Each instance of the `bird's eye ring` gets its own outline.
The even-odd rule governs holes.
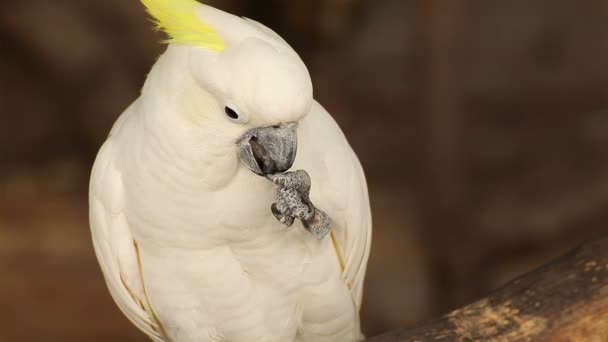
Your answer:
[[[229,105],[226,105],[224,109],[225,115],[233,122],[242,125],[246,124],[248,122],[247,118],[247,114],[246,116],[233,106]]]
[[[225,112],[228,117],[234,120],[238,120],[239,118],[239,116],[237,112],[233,109],[227,106],[225,108]]]

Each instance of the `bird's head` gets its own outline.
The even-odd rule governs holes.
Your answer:
[[[182,76],[171,87],[183,89],[171,89],[178,94],[172,97],[173,101],[179,102],[184,121],[197,127],[206,139],[212,137],[214,146],[234,152],[233,156],[240,158],[242,164],[258,175],[265,175],[285,171],[291,167],[296,156],[298,123],[308,112],[313,102],[311,80],[307,69],[301,59],[286,42],[275,33],[261,24],[226,13],[193,0],[142,0],[148,11],[169,37],[168,54],[172,55],[171,63],[177,64]]]

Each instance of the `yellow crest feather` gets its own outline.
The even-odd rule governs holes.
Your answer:
[[[225,50],[225,44],[217,32],[209,25],[203,22],[196,14],[196,10],[200,3],[195,0],[141,0],[144,5],[157,24],[157,28],[166,32],[170,38],[166,43],[174,43],[194,46],[218,52]]]

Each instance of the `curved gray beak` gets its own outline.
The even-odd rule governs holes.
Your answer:
[[[241,136],[237,142],[239,150],[239,156],[242,162],[253,172],[261,176],[283,172],[287,171],[293,164],[296,156],[297,148],[297,123],[288,123],[276,126],[251,129]]]

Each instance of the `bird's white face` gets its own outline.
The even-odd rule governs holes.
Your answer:
[[[189,61],[190,70],[200,90],[213,98],[214,105],[205,115],[206,124],[201,125],[202,129],[214,130],[213,135],[227,144],[233,144],[243,164],[256,174],[263,175],[286,171],[291,167],[295,158],[297,124],[309,111],[313,101],[311,80],[307,69],[298,56],[291,52],[279,50],[271,44],[261,39],[252,37],[228,48],[220,53],[214,53],[195,48],[190,48]]]
[[[216,147],[205,152],[211,155],[205,158],[207,163],[218,162],[220,157],[226,157],[226,150],[233,151],[232,157],[238,156],[246,167],[258,175],[265,175],[285,171],[292,165],[296,155],[297,124],[309,111],[313,102],[312,83],[307,69],[299,57],[283,39],[264,26],[201,4],[193,0],[175,0],[171,1],[143,0],[148,10],[170,37],[171,47],[169,53],[175,51],[175,59],[167,58],[167,68],[177,71],[179,80],[170,86],[162,83],[167,77],[161,77],[161,87],[165,88],[173,102],[173,107],[187,118],[196,120],[195,134],[205,140],[203,145]]]

